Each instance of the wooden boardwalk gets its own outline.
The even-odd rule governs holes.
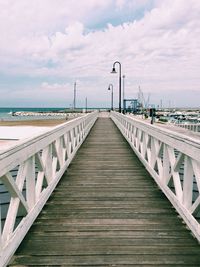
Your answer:
[[[175,211],[136,157],[129,146],[112,121],[108,118],[99,118],[88,137],[78,152],[68,170],[63,177],[38,218],[32,227],[16,253],[10,266],[123,266],[166,266],[200,266],[200,246],[185,227]]]

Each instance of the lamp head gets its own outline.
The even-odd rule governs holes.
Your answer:
[[[117,73],[115,67],[113,67],[111,73]]]
[[[109,85],[108,90],[111,90]]]

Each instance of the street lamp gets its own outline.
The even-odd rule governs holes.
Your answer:
[[[108,90],[111,90],[111,110],[113,110],[113,84],[109,84]]]
[[[121,63],[119,61],[115,61],[113,64],[112,72],[110,73],[117,73],[115,67],[116,64],[119,64],[119,113],[121,113]]]

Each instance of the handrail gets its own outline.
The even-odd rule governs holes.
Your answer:
[[[96,111],[55,127],[51,130],[40,135],[30,138],[19,143],[15,146],[7,150],[0,153],[0,181],[3,185],[9,201],[7,212],[3,211],[3,194],[0,195],[1,204],[0,215],[0,266],[6,266],[19,245],[43,207],[79,148],[97,119],[98,112]]]
[[[198,221],[200,206],[200,143],[199,139],[192,138],[182,134],[178,133],[153,125],[141,121],[115,112],[111,112],[111,117],[126,139],[140,160],[159,186],[181,216],[199,242],[200,242],[200,225]]]

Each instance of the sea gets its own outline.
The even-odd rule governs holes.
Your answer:
[[[46,116],[45,113],[55,112],[53,113],[59,112],[66,111],[66,108],[50,108],[52,107],[46,108],[28,108],[20,107],[14,108],[7,107],[3,108],[0,108],[0,121],[7,121],[26,120],[48,119],[63,118],[63,117],[61,114],[60,116],[56,115]],[[44,117],[43,115],[39,116],[13,116],[12,113],[14,112],[42,112],[44,113]]]

